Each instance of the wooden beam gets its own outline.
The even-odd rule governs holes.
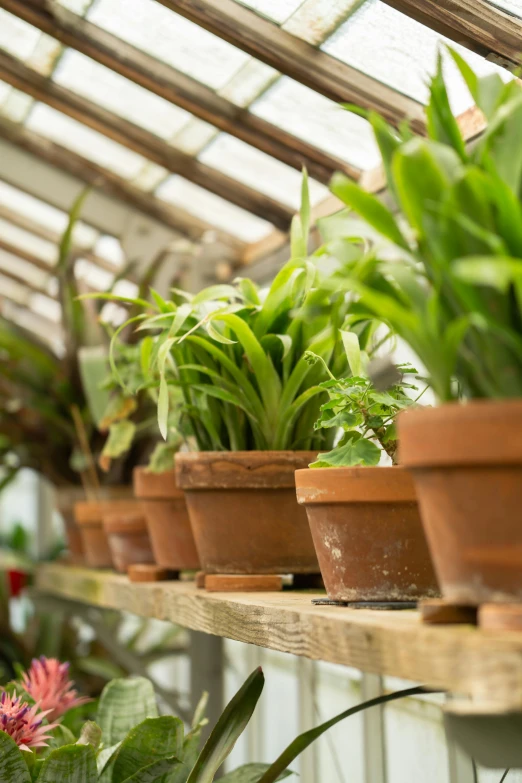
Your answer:
[[[294,212],[291,208],[203,163],[196,158],[178,150],[154,134],[59,85],[49,78],[26,66],[18,59],[5,52],[0,51],[0,79],[21,91],[86,125],[165,168],[172,173],[177,174],[238,206],[268,221],[283,231],[288,230]]]
[[[205,232],[212,231],[216,238],[237,251],[243,247],[243,242],[180,208],[171,206],[148,193],[142,191],[116,174],[28,129],[5,118],[0,116],[0,137],[23,149],[31,154],[103,192],[124,202],[177,231],[195,240],[199,240]]]
[[[2,276],[11,280],[22,286],[30,292],[41,294],[51,299],[58,299],[55,295],[49,293],[47,289],[43,286],[38,286],[30,281],[20,273],[19,275],[14,271],[8,270],[1,266],[0,267],[0,277]],[[0,295],[4,295],[1,289],[1,283],[0,286]]]
[[[7,241],[0,237],[0,250],[1,250],[19,258],[20,259],[29,263],[36,268],[51,275],[53,274],[53,266],[37,256]]]
[[[39,223],[35,222],[24,215],[0,203],[0,218],[34,235],[53,243],[58,246],[61,239],[60,234]],[[84,258],[99,267],[107,271],[115,274],[119,271],[113,264],[102,257],[96,254],[90,249],[81,247],[80,245],[74,244],[70,252],[77,258]]]
[[[520,66],[522,51],[522,20],[484,0],[383,0],[390,6],[456,42],[484,56],[492,53],[508,61],[513,65]]]
[[[322,183],[328,183],[334,171],[340,170],[356,180],[360,174],[359,169],[323,151],[268,122],[218,95],[215,91],[94,25],[60,5],[56,10],[44,0],[0,0],[1,7],[57,39],[64,44],[81,52],[114,71],[227,133],[243,141],[298,170],[306,166],[311,176]]]
[[[361,107],[377,111],[393,124],[398,124],[407,117],[415,130],[422,131],[425,126],[424,108],[419,102],[407,97],[356,69],[342,62],[287,32],[273,22],[262,17],[234,0],[156,0],[164,6],[204,28],[254,57],[334,101],[354,103]]]

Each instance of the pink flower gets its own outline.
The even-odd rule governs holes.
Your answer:
[[[23,697],[17,697],[15,692],[12,696],[3,691],[0,701],[0,730],[11,736],[18,746],[24,750],[46,746],[50,731],[55,728],[57,724],[42,725],[42,720],[48,713],[40,711],[39,704],[31,706],[21,699]]]
[[[42,656],[40,659],[33,659],[29,672],[23,673],[22,685],[26,692],[39,704],[41,709],[48,713],[50,720],[56,720],[68,710],[73,707],[89,702],[90,698],[78,697],[77,691],[73,687],[73,683],[69,678],[69,663],[59,663],[58,660]]]

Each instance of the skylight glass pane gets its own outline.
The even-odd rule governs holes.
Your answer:
[[[156,196],[182,208],[215,226],[222,229],[247,242],[257,241],[272,231],[273,227],[270,223],[249,213],[214,194],[178,176],[171,176],[157,189]]]
[[[92,5],[93,0],[58,0],[59,4],[80,15],[83,15],[86,10]]]
[[[111,286],[114,279],[114,275],[85,259],[78,259],[75,265],[75,273],[77,278],[83,280],[91,287],[99,291],[107,291]]]
[[[147,129],[166,140],[171,137],[192,117],[189,113],[89,58],[74,50],[67,50],[60,62],[53,76],[53,80],[128,120]]]
[[[285,130],[346,161],[363,169],[373,168],[379,165],[381,159],[369,124],[363,118],[348,112],[335,103],[287,77],[283,77],[273,86],[252,106],[251,111]]]
[[[226,83],[229,79],[250,57],[245,53],[189,21],[151,0],[99,0],[87,14],[89,20],[119,37],[213,88],[218,89]]]
[[[13,88],[1,108],[2,114],[13,121],[23,123],[35,102],[31,96]]]
[[[5,241],[27,252],[32,254],[45,261],[51,265],[57,260],[57,247],[52,243],[18,227],[0,218],[0,236]]]
[[[198,118],[194,118],[172,138],[171,143],[177,148],[190,155],[197,156],[199,153],[218,133],[217,129],[212,125]]]
[[[3,82],[0,81],[0,105],[1,103],[2,105],[9,95],[11,93],[12,89],[7,83]]]
[[[297,210],[300,203],[301,173],[266,154],[235,138],[223,133],[200,155],[200,160],[212,166],[234,178]],[[312,180],[309,182],[311,202],[315,204],[328,195],[328,188]]]
[[[41,225],[60,234],[64,231],[67,225],[68,218],[66,214],[60,210],[4,182],[0,181],[0,204]],[[84,223],[78,222],[74,230],[74,242],[85,248],[92,246],[98,235],[97,231]]]
[[[488,0],[489,4],[500,9],[504,11],[512,14],[522,19],[522,0]]]
[[[280,24],[293,14],[301,4],[303,0],[240,0],[241,4]]]
[[[36,293],[32,293],[30,299],[30,305],[32,310],[37,314],[55,323],[59,323],[61,320],[61,307],[58,301],[42,294]]]
[[[19,304],[24,304],[28,301],[29,295],[29,289],[5,276],[0,273],[0,301],[2,298],[2,294]]]
[[[126,178],[131,178],[137,175],[147,160],[143,157],[86,126],[46,105],[37,104],[31,113],[26,124],[29,128],[78,153],[84,157]]]
[[[41,35],[40,31],[22,20],[3,10],[0,10],[0,47],[15,55],[21,59],[26,59],[30,57]]]
[[[329,35],[333,33],[338,27],[360,3],[360,0],[304,0],[293,16],[284,23],[283,28],[292,34],[312,44],[317,46],[323,43]]]
[[[246,107],[254,100],[279,77],[279,72],[273,68],[252,58],[237,74],[233,76],[225,86],[219,90],[219,94],[241,107]]]
[[[322,49],[335,57],[399,91],[423,103],[427,103],[429,78],[435,71],[438,52],[442,43],[446,42],[458,50],[480,76],[496,71],[507,80],[510,76],[506,71],[448,40],[434,31],[399,12],[380,0],[368,0],[356,13],[347,20],[332,37],[327,40]],[[473,105],[473,101],[455,65],[446,54],[445,59],[445,71],[452,108],[455,114],[460,114]]]
[[[120,242],[117,238],[107,235],[101,235],[97,241],[94,248],[95,253],[111,263],[117,268],[122,267],[125,261],[124,253]]]
[[[0,274],[2,270],[19,275],[33,285],[39,287],[46,288],[50,279],[50,275],[42,270],[10,253],[0,249]]]

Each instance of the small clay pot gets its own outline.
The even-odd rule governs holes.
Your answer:
[[[75,565],[81,565],[85,563],[85,556],[81,534],[80,530],[76,523],[74,515],[74,505],[86,496],[82,487],[61,487],[56,489],[55,500],[55,505],[62,517],[64,522],[64,529],[68,552],[68,561]]]
[[[118,571],[126,573],[129,566],[136,564],[154,564],[154,558],[151,546],[145,516],[136,508],[134,513],[108,513],[103,516],[103,527],[108,541],[114,567]]]
[[[98,568],[108,568],[113,566],[112,557],[106,533],[103,526],[104,517],[116,514],[122,515],[126,514],[135,515],[137,510],[136,500],[130,499],[109,499],[97,501],[85,501],[75,504],[74,510],[76,522],[80,529],[85,555],[85,559],[88,566]]]
[[[174,571],[185,570],[196,570],[200,568],[199,560],[189,518],[183,491],[177,487],[174,469],[161,473],[150,473],[145,468],[139,467],[134,470],[133,477],[135,497],[139,500],[146,519],[152,549],[156,563],[163,568]]]
[[[349,467],[300,470],[295,473],[298,502],[306,508],[314,542],[328,596],[332,600],[349,602],[360,601],[410,601],[437,595],[438,589],[421,523],[412,478],[407,472],[397,467]]]
[[[177,485],[184,490],[190,519],[202,568],[208,574],[288,574],[319,573],[319,568],[305,512],[296,502],[294,478],[295,470],[306,466],[316,458],[316,452],[268,451],[220,452],[178,453],[175,460]]]
[[[448,602],[466,605],[476,605],[486,602],[522,601],[522,400],[480,401],[464,404],[450,403],[434,408],[421,408],[401,414],[398,419],[401,464],[410,470],[414,478],[423,523],[443,596]]]

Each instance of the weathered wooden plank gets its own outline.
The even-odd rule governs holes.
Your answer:
[[[196,240],[208,231],[212,231],[217,240],[230,247],[232,251],[240,252],[243,245],[241,241],[180,208],[171,206],[148,193],[139,189],[116,174],[30,130],[10,121],[5,118],[0,118],[0,137],[16,145],[37,157],[111,196],[117,198],[184,235]]]
[[[208,593],[197,589],[193,583],[169,582],[150,584],[131,584],[126,577],[109,572],[52,564],[38,566],[35,585],[41,591],[86,603],[115,608],[174,622],[188,628],[310,658],[348,665],[372,673],[402,677],[431,686],[471,696],[480,703],[494,704],[499,710],[522,709],[522,633],[485,633],[469,626],[433,627],[421,624],[418,613],[413,611],[375,611],[311,605],[311,592],[256,593]]]
[[[335,170],[341,170],[351,177],[357,179],[360,170],[300,139],[227,100],[208,87],[78,16],[62,6],[54,8],[40,0],[0,0],[0,7],[14,14],[68,46],[74,48],[123,76],[211,124],[298,170],[306,166],[311,176],[323,183],[327,183]]]
[[[408,117],[414,128],[420,131],[424,128],[424,110],[421,104],[318,49],[233,0],[158,0],[163,5],[299,82],[335,101],[354,103],[364,108],[376,110],[395,125]]]
[[[495,6],[486,0],[384,0],[387,4],[462,45],[484,56],[493,53],[515,65],[520,65],[522,50],[522,20]]]

